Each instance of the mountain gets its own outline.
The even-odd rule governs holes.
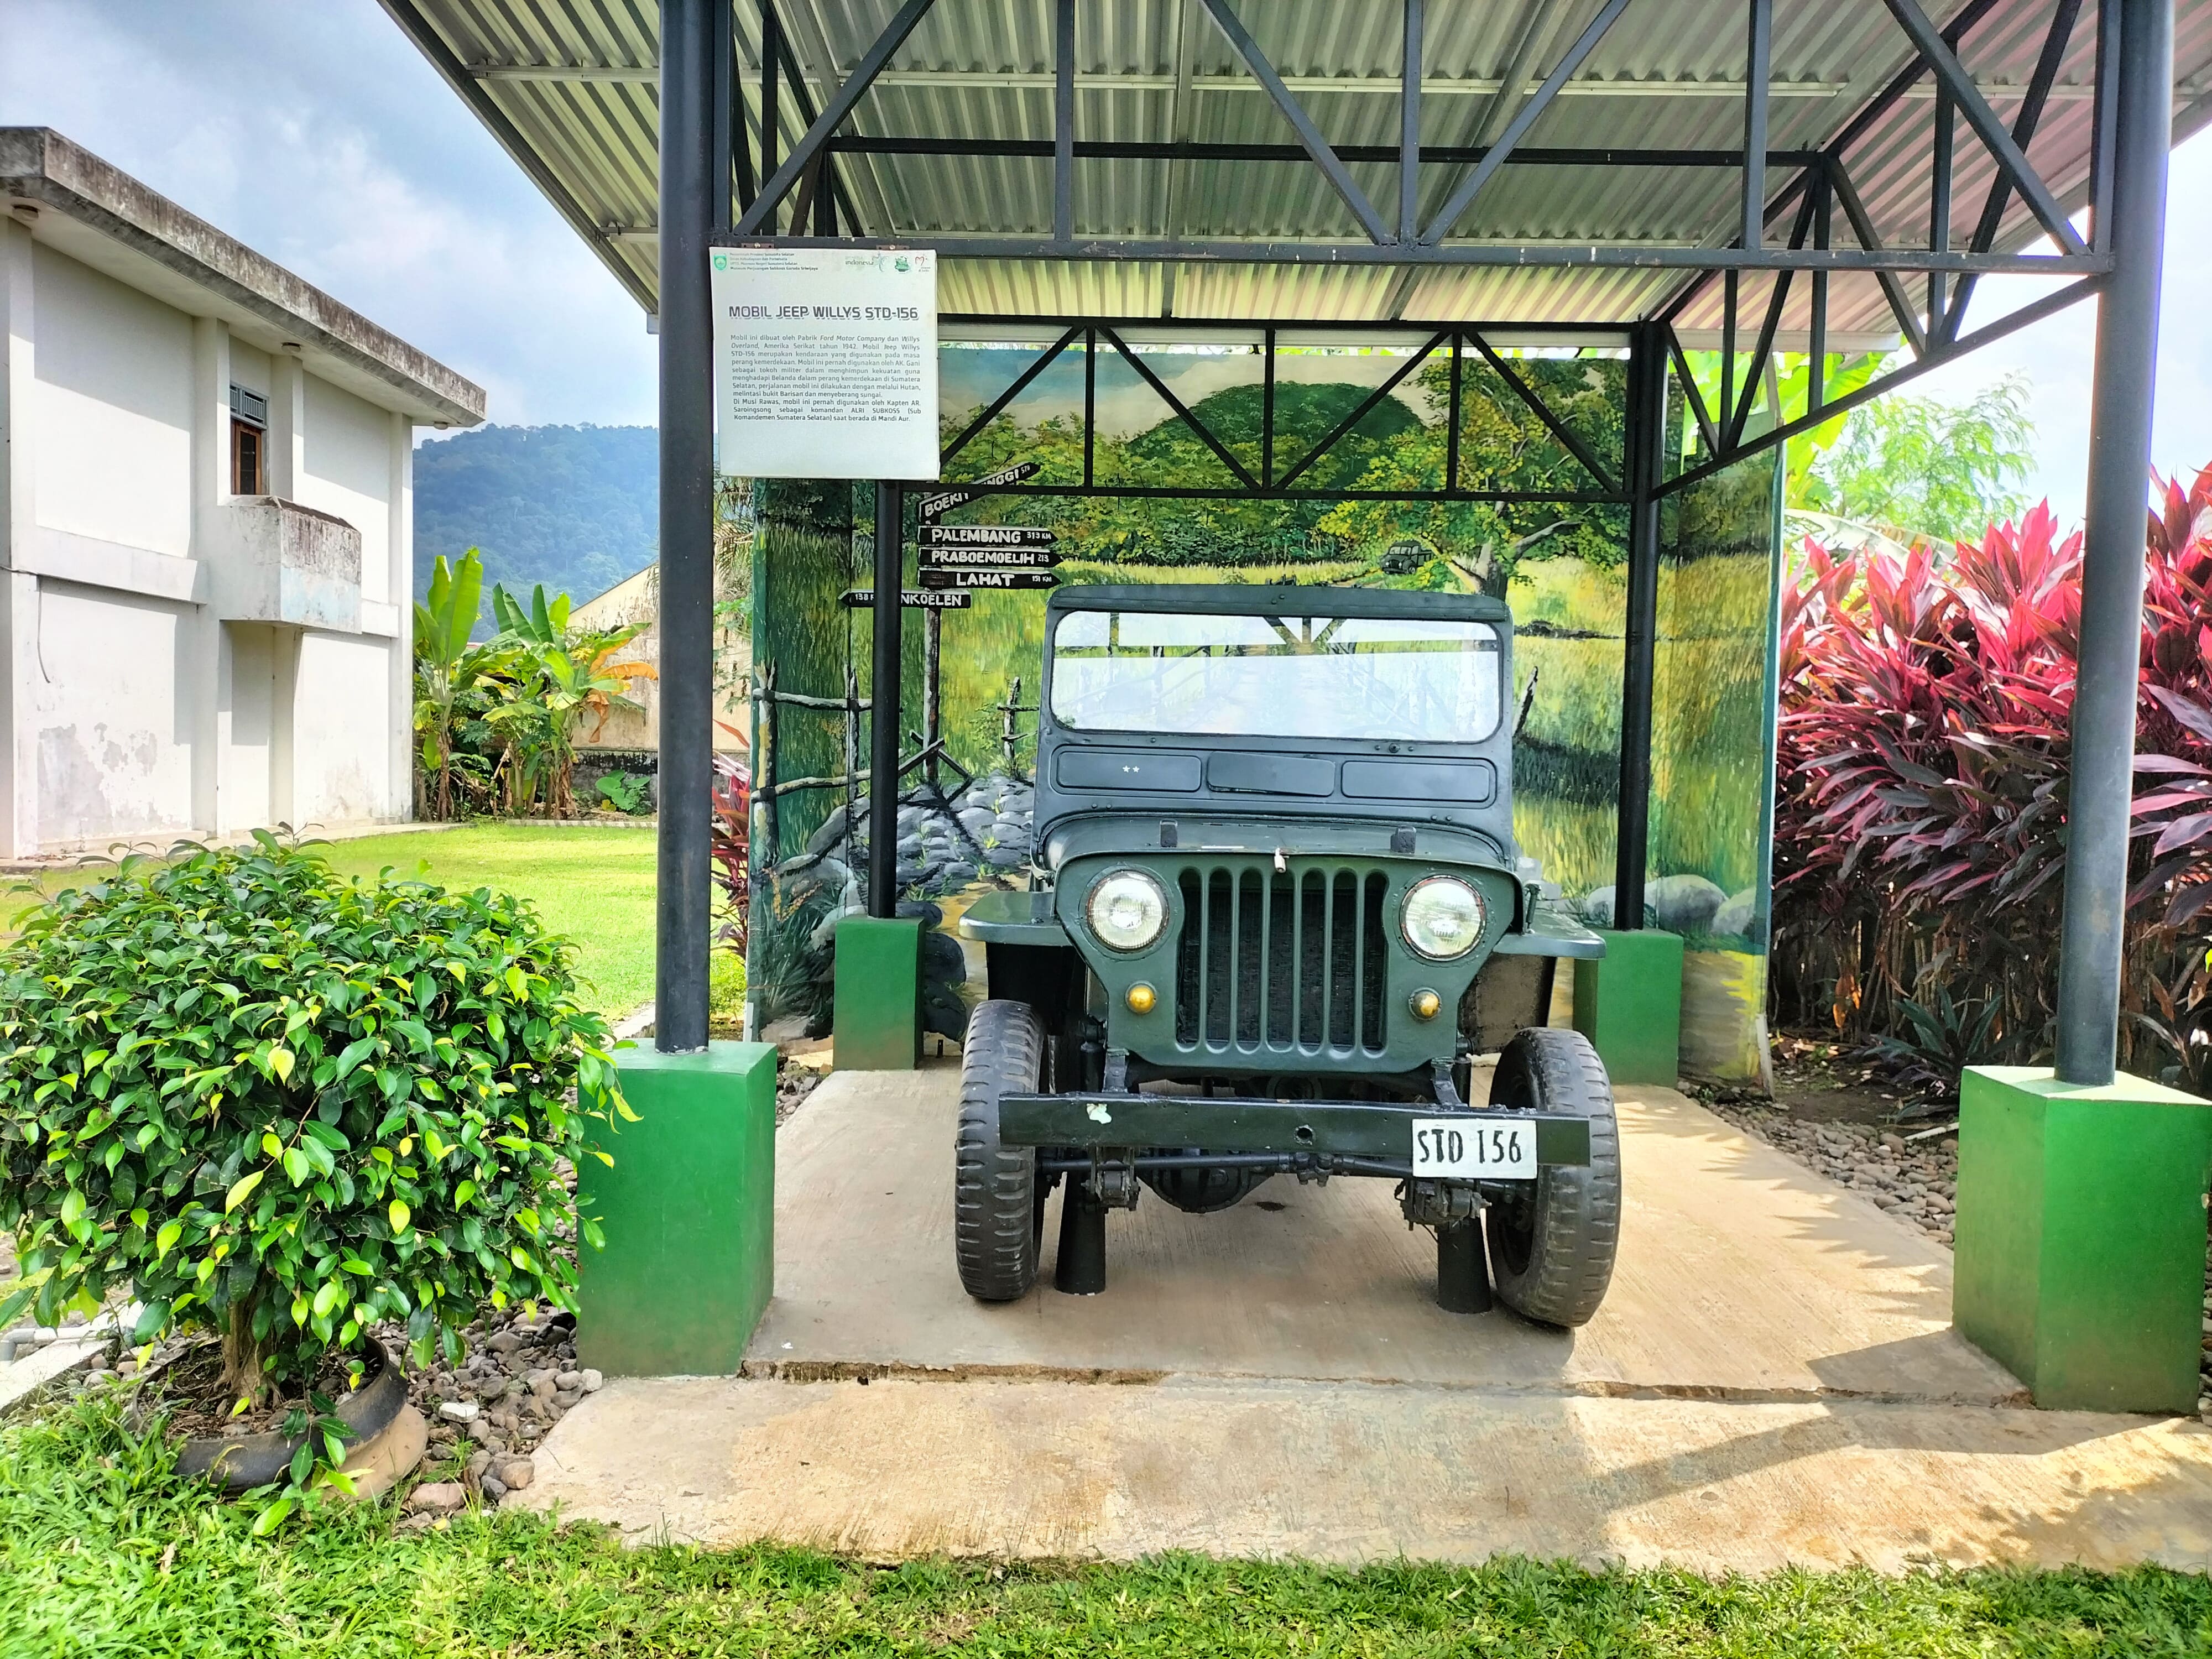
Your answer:
[[[414,465],[416,595],[425,595],[436,556],[455,560],[471,545],[481,549],[487,590],[495,580],[526,595],[536,581],[584,602],[653,562],[658,551],[658,434],[650,427],[487,426],[417,445]]]

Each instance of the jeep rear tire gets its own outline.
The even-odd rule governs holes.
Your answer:
[[[1001,999],[977,1006],[969,1023],[963,1048],[961,1100],[956,1141],[955,1245],[959,1274],[968,1294],[980,1301],[1003,1302],[1018,1299],[1031,1289],[1038,1271],[1043,1187],[1037,1176],[1037,1149],[1005,1146],[1000,1143],[999,1103],[1003,1096],[1038,1091],[1047,1039],[1042,1021],[1029,1004]]]
[[[1590,1162],[1588,1166],[1543,1165],[1534,1183],[1516,1183],[1512,1197],[1491,1204],[1486,1221],[1497,1293],[1508,1307],[1532,1320],[1562,1327],[1580,1327],[1594,1316],[1608,1287],[1618,1243],[1621,1190],[1619,1139],[1609,1079],[1595,1049],[1581,1033],[1567,1030],[1526,1029],[1513,1037],[1500,1054],[1491,1091],[1492,1106],[1583,1116],[1589,1122]]]

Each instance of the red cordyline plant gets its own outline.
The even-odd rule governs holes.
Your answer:
[[[1942,1092],[1967,1060],[2030,1059],[2045,1048],[2055,978],[2079,601],[2081,536],[2061,538],[2046,505],[1945,556],[1867,551],[1840,558],[1808,542],[1800,582],[1784,589],[1777,827],[1776,1012],[1787,1024],[1820,1019],[1887,1049],[1917,1083]],[[2196,1047],[2212,1055],[2212,1031],[2191,1035],[2208,989],[2197,929],[2212,898],[2212,468],[2189,490],[2168,483],[2149,525],[2136,832],[2126,999],[2132,1038],[2152,1036],[2194,1077]]]

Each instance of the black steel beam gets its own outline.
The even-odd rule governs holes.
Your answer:
[[[664,0],[661,12],[659,164],[659,538],[658,631],[659,666],[658,884],[656,896],[655,1042],[662,1053],[691,1052],[706,1048],[708,1030],[714,698],[713,351],[707,252],[713,195],[718,173],[726,191],[727,157],[713,152],[718,40],[714,11],[729,0]]]
[[[1079,139],[1073,144],[1075,159],[1236,161],[1304,163],[1310,159],[1300,146],[1237,141]],[[1057,151],[1052,140],[908,135],[834,135],[823,148],[837,154],[954,156],[980,159],[1052,159]],[[1743,165],[1741,149],[1522,147],[1506,157],[1504,165],[1540,167],[1635,167],[1735,169]],[[1425,145],[1417,153],[1421,163],[1476,164],[1491,154],[1490,146]],[[1400,144],[1338,146],[1335,153],[1346,161],[1395,162],[1405,154]],[[1824,158],[1818,150],[1787,149],[1767,152],[1769,167],[1814,166]]]
[[[1538,504],[1622,505],[1627,501],[1624,495],[1594,492],[1418,489],[1379,490],[1268,489],[1265,488],[1072,484],[1024,484],[995,487],[981,493],[995,496],[1080,497],[1209,501],[1273,500],[1319,501],[1462,501]],[[956,480],[946,480],[946,488],[969,488]]]
[[[1072,240],[1074,141],[1076,28],[1075,0],[1055,0],[1054,194],[1054,239],[1063,242]]]
[[[1258,489],[1257,482],[1237,458],[1200,422],[1158,375],[1109,328],[1102,326],[1097,331],[1122,357],[1244,486],[1247,492]],[[1091,410],[1086,408],[1086,433],[1090,428]]]
[[[1079,324],[1069,326],[1053,344],[1046,348],[994,401],[984,408],[963,432],[940,454],[940,465],[949,462],[1000,413],[1072,344],[1077,334],[1082,331],[1082,325]]]
[[[1441,331],[1432,336],[1419,352],[1408,358],[1389,377],[1374,389],[1297,463],[1282,476],[1280,486],[1287,487],[1354,428],[1360,421],[1450,337],[1449,331]]]
[[[1522,403],[1528,408],[1552,434],[1595,480],[1607,494],[1620,494],[1622,486],[1577,434],[1550,409],[1478,332],[1468,336],[1486,362]]]
[[[902,696],[902,488],[897,482],[879,482],[876,487],[872,657],[867,908],[870,916],[886,919],[895,916],[898,896],[896,889],[897,806]]]
[[[2139,680],[2145,533],[2171,125],[2172,0],[2116,0],[2122,9],[2111,216],[2116,267],[2100,297],[2092,409],[2077,682],[2071,717],[2071,768],[2057,1005],[2056,1069],[2060,1082],[2097,1087],[2115,1078]]]
[[[717,245],[896,252],[933,249],[941,258],[1066,262],[1425,266],[1537,269],[1637,269],[1705,271],[1785,270],[1910,273],[1928,271],[2052,276],[2100,274],[2111,267],[2110,257],[2098,254],[2064,255],[1938,253],[1916,249],[1789,249],[1564,243],[1378,244],[1083,237],[1066,244],[1043,236],[922,234],[907,237],[822,238],[732,233],[716,238]],[[1551,325],[1523,323],[1523,330],[1542,330]]]
[[[1841,204],[1863,252],[1879,252],[1881,245],[1877,232],[1844,163],[1838,159],[1831,168],[1831,181],[1837,201]],[[1910,298],[1893,270],[1879,270],[1878,278],[1892,313],[1916,356],[1926,356],[1929,340]]]
[[[1421,90],[1425,24],[1425,0],[1403,0],[1401,91],[1401,131],[1399,163],[1399,240],[1410,242],[1418,237],[1419,171],[1420,161]]]
[[[1613,922],[1615,930],[1637,931],[1643,926],[1648,854],[1658,562],[1660,555],[1660,504],[1656,488],[1662,475],[1665,442],[1666,340],[1660,324],[1639,324],[1632,342],[1626,428],[1630,491],[1626,609],[1624,653]]]
[[[2065,54],[2080,9],[2081,0],[2060,0],[2013,126],[2013,138],[2023,154],[2033,138]],[[1992,181],[1970,245],[1974,252],[1984,252],[1994,246],[2011,193],[2011,180],[2001,169]],[[1931,314],[1930,331],[1940,326],[1948,337],[1961,325],[1976,283],[1970,276],[1959,283],[1951,312],[1938,318]]]
[[[1709,411],[1673,325],[1662,323],[1657,325],[1665,330],[1669,354],[1687,406],[1697,423],[1709,455],[1717,455],[1723,448],[1719,433]]]
[[[1772,0],[1749,0],[1746,82],[1746,106],[1740,244],[1746,248],[1757,248],[1764,240],[1765,209],[1765,159],[1768,141],[1768,97],[1772,27]]]

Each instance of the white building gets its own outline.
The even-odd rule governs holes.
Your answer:
[[[484,417],[483,390],[51,131],[0,127],[0,858],[180,836],[228,835],[275,823],[326,828],[409,817],[411,806],[411,434],[417,424],[475,425]]]

